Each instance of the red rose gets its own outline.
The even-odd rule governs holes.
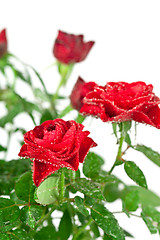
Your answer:
[[[74,87],[70,96],[71,104],[73,107],[74,108],[78,110],[79,111],[82,106],[82,101],[83,99],[86,95],[88,93],[91,91],[93,91],[94,87],[98,85],[97,84],[93,82],[89,82],[87,83],[80,77],[79,77]]]
[[[55,43],[53,49],[53,53],[54,55],[58,60],[59,61],[65,64],[75,63],[76,62],[80,62],[84,60],[87,56],[94,43],[93,41],[88,42],[84,42],[83,39],[83,35],[78,35],[68,34],[64,32],[60,31],[59,31],[57,39],[56,38]]]
[[[80,111],[83,115],[93,115],[102,119],[102,121],[107,122],[107,121],[120,122],[133,120],[138,122],[143,123],[149,124],[155,127],[160,128],[160,109],[158,105],[160,103],[160,99],[152,92],[153,88],[151,84],[147,85],[143,82],[137,82],[130,83],[122,82],[108,82],[105,87],[98,86],[94,88],[94,91],[88,93],[83,100],[83,105]]]
[[[7,51],[7,42],[6,33],[6,29],[3,29],[0,33],[0,59]]]
[[[90,132],[88,131],[82,131],[84,126],[81,124],[79,124],[72,120],[70,121],[65,121],[61,119],[55,119],[46,121],[39,126],[37,126],[32,130],[28,132],[24,135],[24,139],[25,143],[22,147],[19,154],[20,157],[25,157],[33,159],[33,179],[36,186],[39,186],[40,184],[46,177],[60,168],[66,167],[72,170],[76,171],[78,170],[79,162],[83,162],[85,157],[88,152],[90,148],[96,146],[96,143],[90,138],[88,136]]]

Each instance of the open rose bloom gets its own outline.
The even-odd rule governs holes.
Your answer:
[[[70,121],[65,121],[61,119],[52,120],[46,121],[25,134],[24,137],[25,144],[21,148],[19,155],[21,157],[31,158],[33,162],[33,179],[36,186],[39,186],[42,181],[49,175],[57,170],[61,168],[66,167],[74,171],[78,171],[79,162],[82,163],[84,159],[90,148],[96,146],[96,143],[90,138],[88,136],[90,132],[88,131],[82,131],[84,127],[82,124],[79,124],[72,120]]]
[[[93,41],[85,42],[83,40],[83,35],[76,35],[70,34],[60,31],[59,32],[54,44],[53,51],[54,56],[61,62],[65,64],[75,63],[83,61],[86,58],[94,43]]]
[[[7,52],[7,44],[6,31],[4,28],[0,33],[0,58],[4,56],[3,55]]]
[[[92,115],[101,118],[102,121],[106,122],[110,121],[115,122],[120,122],[129,121],[133,120],[141,123],[145,123],[153,126],[160,129],[160,110],[159,106],[160,100],[153,92],[153,87],[151,84],[147,85],[143,82],[138,82],[129,83],[123,82],[108,82],[105,87],[99,86],[95,86],[93,91],[90,91],[83,99],[82,103],[83,103],[82,107],[79,111],[84,115]]]

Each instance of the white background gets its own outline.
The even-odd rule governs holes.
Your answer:
[[[54,92],[59,79],[55,66],[47,71],[43,71],[45,67],[49,65],[55,61],[52,51],[54,40],[56,38],[58,29],[75,34],[84,34],[86,40],[94,40],[96,43],[85,61],[76,65],[67,87],[67,93],[69,94],[79,75],[87,81],[94,81],[102,85],[109,81],[142,81],[153,84],[155,93],[160,97],[160,1],[136,0],[98,0],[60,0],[56,1],[52,0],[22,0],[0,0],[0,29],[6,27],[9,41],[9,50],[26,62],[34,66],[37,70],[41,72],[49,91]],[[112,130],[110,124],[103,123],[99,120],[94,120],[92,125],[90,126],[88,121],[86,128],[91,131],[91,135],[98,145],[95,151],[105,157],[106,161],[105,169],[109,170],[114,160],[116,154],[115,139],[111,136]],[[160,176],[158,167],[153,164],[141,154],[131,151],[127,156],[127,160],[133,160],[143,171],[147,179],[148,187],[160,195]],[[117,215],[120,225],[133,234],[136,240],[155,240],[159,239],[158,235],[151,235],[142,220],[134,217],[129,219],[123,214]],[[158,151],[160,146],[160,130],[140,124],[138,127],[138,133],[137,142],[145,144]],[[123,166],[113,171],[127,183],[134,184],[124,173]],[[12,152],[9,156],[11,158],[16,158],[19,150],[19,145]],[[121,210],[121,206],[119,202],[111,208],[117,210]],[[26,122],[26,129],[32,127],[32,123]],[[25,119],[21,118],[19,121],[24,123]]]

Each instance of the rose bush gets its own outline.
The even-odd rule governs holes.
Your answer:
[[[102,121],[106,122],[110,121],[115,122],[121,122],[133,120],[141,123],[145,123],[153,126],[160,129],[160,109],[158,105],[160,103],[160,99],[153,93],[153,86],[150,84],[148,85],[143,82],[139,81],[139,82],[128,83],[124,82],[108,82],[105,87],[99,86],[95,86],[93,91],[89,92],[83,99],[83,105],[80,111],[83,115],[92,115],[96,117],[100,117]]]
[[[135,230],[131,234],[127,231],[129,227],[123,220],[118,224],[117,214],[125,214],[129,217],[138,217],[146,224],[151,234],[159,234],[160,212],[156,209],[160,208],[160,196],[150,190],[150,183],[141,169],[144,153],[144,162],[147,167],[147,159],[160,168],[160,154],[156,151],[145,145],[137,143],[136,134],[139,130],[133,125],[131,120],[149,124],[160,129],[160,110],[159,106],[160,100],[153,92],[153,86],[140,82],[127,83],[123,82],[109,82],[104,86],[99,86],[93,82],[86,83],[83,79],[79,77],[70,96],[71,104],[67,105],[69,97],[59,93],[61,87],[65,86],[71,74],[75,62],[84,59],[88,50],[86,46],[93,45],[90,43],[83,43],[83,35],[77,36],[60,32],[55,44],[56,54],[60,57],[56,63],[60,77],[60,81],[57,90],[53,91],[53,83],[48,90],[41,76],[34,67],[26,64],[12,53],[5,54],[8,50],[5,29],[0,34],[0,45],[3,53],[0,62],[0,71],[2,82],[0,92],[1,108],[3,105],[6,111],[1,111],[0,125],[2,134],[1,138],[0,151],[1,156],[0,163],[0,240],[16,239],[37,240],[44,239],[65,240],[108,239],[123,240],[133,237],[137,238]],[[91,132],[83,130],[82,122],[88,125],[93,124],[78,113],[99,117],[105,122],[116,122],[112,126],[117,146],[117,154],[115,154],[113,145],[108,138],[105,144],[105,149],[101,149],[101,155],[94,152],[89,152],[90,148],[95,147],[96,143],[88,136]],[[19,153],[21,159],[9,158],[8,154],[14,145],[17,137],[17,143],[21,142],[22,146]],[[26,132],[29,122],[24,120],[32,120],[33,130]],[[98,124],[91,128],[94,134],[100,128]],[[99,142],[105,141],[106,130],[100,137]],[[26,96],[27,88],[32,94],[32,101],[28,101],[31,95]],[[114,160],[108,152],[108,148],[112,148]],[[36,85],[35,78],[41,83],[41,87]],[[123,173],[127,177],[124,183],[122,177]],[[66,121],[60,118],[68,120],[72,115],[74,120]],[[118,200],[119,204],[109,205],[113,202]],[[83,163],[83,167],[78,169],[79,163]],[[20,114],[22,118],[15,120]],[[116,167],[120,171],[113,172]],[[57,211],[62,213],[59,218]],[[78,110],[76,114],[74,108]],[[24,133],[24,143],[22,143]]]
[[[54,44],[53,51],[54,56],[61,62],[65,64],[68,64],[72,63],[79,62],[83,61],[87,56],[94,43],[93,41],[85,42],[83,40],[83,35],[76,35],[70,34],[60,31],[59,32]]]
[[[3,29],[0,33],[0,58],[4,56],[3,55],[7,52],[7,40],[6,33],[6,29]]]
[[[66,167],[72,170],[76,171],[78,170],[79,162],[82,163],[84,159],[90,148],[96,146],[96,143],[90,138],[88,136],[90,132],[88,131],[82,131],[84,127],[82,124],[79,124],[72,120],[70,121],[65,121],[61,119],[55,119],[46,121],[39,126],[36,126],[33,130],[29,131],[24,135],[24,139],[25,143],[22,147],[19,154],[20,157],[31,158],[33,162],[33,179],[36,186],[39,186],[40,184],[46,177],[60,168]]]
[[[80,77],[79,77],[71,93],[70,98],[72,107],[79,111],[81,108],[83,104],[82,103],[83,98],[91,91],[93,91],[94,87],[98,85],[97,84],[93,82],[89,82],[87,83]]]

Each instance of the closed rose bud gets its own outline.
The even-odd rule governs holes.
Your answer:
[[[83,61],[87,56],[94,43],[93,41],[85,42],[83,40],[83,35],[76,35],[70,34],[60,31],[59,31],[58,35],[55,41],[53,49],[53,53],[55,57],[60,62],[65,64],[69,64]]]
[[[4,57],[3,56],[7,51],[7,42],[6,33],[6,29],[3,29],[0,33],[0,58]]]
[[[94,87],[98,85],[97,84],[93,82],[89,82],[87,83],[80,77],[79,77],[71,93],[70,98],[72,107],[78,110],[79,111],[82,106],[82,101],[83,99],[86,95],[87,94],[91,91],[93,91]]]
[[[95,147],[96,143],[88,136],[91,133],[88,131],[83,131],[84,126],[72,120],[70,121],[65,121],[61,119],[55,119],[46,121],[39,126],[37,126],[32,130],[27,132],[24,136],[24,141],[25,143],[22,147],[20,151],[19,156],[29,158],[33,161],[33,179],[36,186],[39,186],[42,181],[49,175],[53,173],[57,170],[65,167],[77,172],[79,166],[79,162],[83,163],[84,159],[88,152],[91,147]]]
[[[143,82],[139,81],[139,82],[128,83],[124,82],[108,82],[105,87],[98,86],[94,88],[94,91],[88,93],[84,99],[83,98],[83,103],[82,107],[80,111],[83,115],[92,115],[101,118],[102,121],[106,122],[110,121],[115,122],[120,122],[129,121],[133,120],[141,123],[145,123],[153,126],[160,129],[160,109],[158,105],[160,103],[160,99],[153,93],[153,87],[151,84],[147,85]]]

